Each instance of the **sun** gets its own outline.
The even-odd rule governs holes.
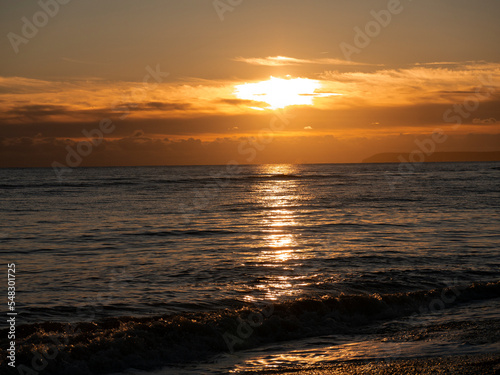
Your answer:
[[[276,109],[283,108],[287,106],[298,105],[313,105],[313,99],[318,96],[325,96],[320,93],[314,93],[322,87],[320,81],[304,78],[287,78],[287,79],[272,77],[268,80],[254,83],[247,83],[235,86],[234,95],[238,98],[244,100],[249,100],[263,102],[269,104],[268,109]],[[262,110],[262,108],[253,108],[258,109]]]

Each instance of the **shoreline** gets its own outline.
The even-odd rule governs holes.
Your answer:
[[[319,366],[291,368],[278,370],[267,370],[255,372],[242,372],[241,375],[273,374],[286,375],[367,375],[391,375],[402,374],[407,375],[430,374],[463,375],[500,375],[500,352],[498,353],[470,355],[454,355],[434,357],[427,357],[407,359],[400,359],[387,362],[383,360],[361,361],[358,360],[340,363]]]

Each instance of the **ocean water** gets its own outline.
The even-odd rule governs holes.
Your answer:
[[[77,168],[59,181],[51,169],[0,169],[0,254],[3,264],[16,263],[17,362],[42,373],[59,374],[71,373],[174,374],[263,372],[267,370],[351,360],[392,359],[449,354],[499,353],[500,332],[500,163],[430,163],[416,166],[410,173],[396,164]],[[6,321],[1,321],[1,368],[6,369]]]

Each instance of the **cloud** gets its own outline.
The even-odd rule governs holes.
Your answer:
[[[136,131],[132,136],[113,139],[106,139],[99,145],[93,148],[90,154],[83,157],[80,166],[168,165],[189,164],[193,165],[226,164],[233,160],[240,164],[249,163],[317,163],[340,162],[358,162],[377,153],[390,152],[408,153],[416,149],[416,141],[427,139],[431,134],[393,135],[374,138],[360,137],[349,139],[341,139],[330,135],[322,136],[291,136],[275,137],[272,142],[256,151],[254,159],[248,160],[248,153],[242,154],[238,151],[241,147],[250,148],[247,138],[219,138],[207,141],[195,138],[174,139],[147,137],[140,131]],[[68,152],[68,147],[75,150],[78,143],[73,140],[44,137],[22,137],[18,138],[0,139],[0,167],[50,167],[54,160],[64,165]],[[486,151],[499,151],[500,134],[468,134],[466,135],[450,135],[446,142],[438,146],[437,152]]]
[[[472,121],[473,124],[488,125],[492,125],[497,123],[498,121],[494,118],[487,118],[483,119],[479,118],[474,118]]]
[[[148,102],[143,104],[135,104],[131,108],[132,111],[149,111],[154,110],[154,111],[158,110],[165,111],[184,111],[188,110],[192,108],[192,103],[178,103],[156,102]]]
[[[476,63],[473,61],[465,62],[448,62],[445,61],[441,62],[435,62],[417,63],[413,64],[416,66],[454,66],[463,65],[466,63]]]
[[[198,137],[204,140],[218,137],[257,134],[268,125],[273,112],[262,109],[269,104],[253,100],[237,99],[234,94],[235,88],[241,81],[211,81],[194,79],[167,83],[148,88],[137,82],[110,82],[96,79],[63,81],[36,80],[19,77],[0,77],[0,134],[5,137],[33,137],[37,134],[47,137],[78,139],[82,137],[82,129],[93,130],[102,118],[110,118],[118,124],[111,137],[116,138],[131,136],[138,129],[143,130],[145,135],[179,138],[186,137]],[[443,122],[443,113],[470,100],[477,100],[480,106],[464,119],[460,132],[470,131],[485,132],[493,128],[500,117],[500,64],[467,62],[452,68],[439,66],[417,66],[401,69],[382,69],[374,68],[369,71],[342,72],[329,70],[314,78],[322,86],[314,95],[314,105],[307,108],[299,106],[286,108],[297,117],[284,130],[289,134],[303,134],[305,129],[310,134],[342,134],[346,137],[357,136],[362,130],[368,136],[421,130],[450,125]],[[337,92],[342,96],[326,96]],[[463,68],[472,64],[470,69]]]
[[[105,117],[115,116],[119,113],[126,113],[131,116],[146,118],[158,118],[188,116],[198,116],[202,113],[233,112],[238,110],[234,103],[222,103],[221,98],[234,99],[232,95],[234,87],[230,82],[211,81],[195,82],[168,82],[156,85],[145,85],[141,82],[106,81],[97,79],[55,80],[36,80],[19,77],[0,77],[0,119],[8,120],[15,123],[33,119],[42,119],[50,117],[50,120],[67,121],[80,121]],[[252,103],[253,106],[259,106],[259,103]],[[71,116],[76,117],[71,120]]]
[[[148,86],[137,82],[112,82],[96,79],[61,80],[57,81],[37,80],[19,77],[0,77],[0,118],[17,123],[34,119],[66,121],[84,121],[126,113],[137,119],[196,117],[210,115],[226,115],[254,113],[268,105],[259,101],[237,99],[234,94],[236,86],[241,85],[242,81],[213,81],[193,79]],[[468,96],[476,94],[477,90],[494,92],[500,89],[500,64],[480,62],[465,62],[452,67],[444,67],[440,65],[418,66],[402,69],[379,69],[373,66],[370,71],[359,71],[341,72],[328,69],[314,78],[322,85],[315,93],[314,107],[324,109],[336,109],[344,107],[358,107],[414,105],[418,103],[445,103],[450,104],[463,102]],[[286,57],[265,58],[263,62],[294,64],[331,61],[332,59],[309,60]],[[342,94],[336,97],[331,93]]]
[[[471,60],[467,61],[452,61],[454,62],[448,61],[436,62],[416,63],[412,66],[423,67],[436,67],[434,66],[446,67],[450,69],[461,70],[476,70],[493,69],[498,68],[498,63],[492,63],[482,60]]]
[[[63,57],[61,59],[66,62],[88,65],[110,65],[109,63],[105,63],[88,61],[74,59]]]
[[[400,69],[385,69],[366,72],[351,72],[325,71],[320,76],[325,90],[342,93],[343,96],[330,103],[341,105],[366,106],[391,106],[410,105],[420,103],[441,103],[456,104],[468,99],[486,100],[494,93],[500,91],[500,64],[465,63],[454,68],[432,67],[419,66]]]
[[[268,103],[260,101],[249,100],[245,99],[221,99],[220,98],[219,103],[232,105],[237,106],[243,105],[246,106],[263,107],[267,107]]]
[[[10,109],[6,113],[7,117],[13,116],[18,117],[26,118],[31,120],[35,120],[43,117],[54,116],[60,115],[67,112],[68,108],[66,106],[50,105],[21,105]]]
[[[233,60],[235,61],[242,62],[253,65],[272,66],[288,66],[292,65],[315,64],[327,65],[344,66],[373,66],[373,64],[359,63],[351,61],[346,60],[329,58],[313,59],[301,59],[289,57],[282,56],[278,56],[272,57],[270,56],[265,58],[250,58],[238,57]]]

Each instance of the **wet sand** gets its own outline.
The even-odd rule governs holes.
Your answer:
[[[500,375],[500,353],[496,354],[484,355],[449,356],[443,357],[397,360],[389,362],[381,361],[360,362],[356,361],[318,367],[289,369],[285,370],[269,370],[265,372],[259,372],[260,374],[303,375],[405,375],[431,374],[462,375]],[[256,374],[252,372],[245,372],[245,375]]]

